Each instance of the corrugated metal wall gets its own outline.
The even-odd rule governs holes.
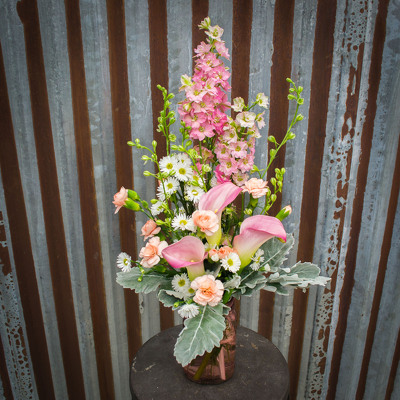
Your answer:
[[[181,74],[192,74],[192,48],[204,38],[196,25],[206,16],[225,29],[224,38],[231,51],[232,95],[253,98],[262,91],[270,95],[271,105],[267,122],[270,133],[282,138],[290,113],[286,96],[288,75],[304,87],[304,120],[296,131],[297,139],[289,144],[275,165],[287,167],[282,205],[291,204],[295,212],[284,222],[288,231],[294,231],[298,243],[291,260],[314,261],[332,278],[329,287],[279,298],[268,292],[241,301],[241,323],[272,339],[288,360],[291,376],[291,399],[400,399],[400,295],[400,207],[398,203],[400,180],[400,0],[206,0],[21,0],[0,1],[0,130],[1,134],[0,247],[1,396],[8,399],[129,399],[129,362],[142,343],[161,330],[180,322],[151,295],[138,296],[115,285],[115,259],[121,248],[135,256],[140,243],[135,234],[145,220],[125,210],[113,216],[112,196],[120,186],[132,187],[150,197],[155,187],[145,182],[139,154],[124,144],[135,137],[148,144],[159,135],[154,128],[162,102],[156,86],[159,82],[177,94]],[[265,131],[257,149],[258,165],[267,163],[268,146]]]

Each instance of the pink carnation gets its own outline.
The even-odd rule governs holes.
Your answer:
[[[120,210],[120,208],[124,206],[126,201],[128,197],[128,190],[123,187],[121,187],[120,191],[115,194],[113,203],[115,206],[116,207],[115,214]]]
[[[168,245],[166,241],[161,242],[159,237],[153,237],[147,242],[146,246],[141,249],[139,255],[142,259],[140,264],[145,268],[150,268],[157,264],[160,260],[161,253]]]
[[[259,198],[263,196],[267,193],[268,189],[267,188],[267,181],[263,181],[262,179],[252,178],[246,182],[245,183],[245,189],[244,187],[242,191],[250,193],[253,197],[254,198]]]
[[[196,290],[196,293],[193,299],[196,303],[205,306],[205,305],[216,306],[221,300],[223,295],[224,289],[222,282],[219,280],[215,280],[215,277],[211,275],[205,275],[198,277],[192,281],[191,286],[192,289]]]
[[[215,212],[208,210],[196,210],[192,216],[194,225],[200,228],[200,230],[208,236],[210,236],[217,232],[219,227],[219,219]]]
[[[158,233],[160,232],[161,228],[157,226],[157,224],[152,220],[148,220],[141,230],[141,236],[144,236],[144,240],[146,240],[150,237],[152,237]]]

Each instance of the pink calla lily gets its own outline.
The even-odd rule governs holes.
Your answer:
[[[208,243],[212,245],[219,244],[222,235],[221,228],[221,218],[222,212],[228,204],[234,201],[239,194],[243,189],[230,182],[226,182],[216,186],[211,189],[201,197],[199,204],[199,210],[201,211],[208,210],[214,212],[218,216],[219,222],[219,228],[214,234],[210,236],[206,236]]]
[[[204,275],[205,271],[203,261],[207,255],[203,243],[199,238],[191,236],[186,236],[177,242],[167,247],[162,251],[162,255],[173,268],[181,268],[186,267],[188,272],[189,279],[193,281],[196,277]]]
[[[257,215],[248,218],[244,220],[241,226],[239,235],[235,236],[233,243],[233,247],[237,252],[241,261],[241,270],[251,262],[251,259],[260,246],[273,237],[277,237],[285,241],[286,241],[286,232],[280,220],[274,217],[261,215]]]

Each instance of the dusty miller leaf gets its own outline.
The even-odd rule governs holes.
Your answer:
[[[136,293],[144,293],[146,294],[156,290],[161,285],[167,284],[171,280],[155,271],[150,271],[144,274],[141,281],[137,280],[142,276],[140,269],[134,266],[130,271],[126,272],[121,272],[117,273],[117,278],[116,280],[122,287],[130,289],[135,290]]]
[[[213,307],[207,305],[203,307],[200,307],[200,312],[197,316],[185,320],[184,324],[184,328],[181,332],[177,340],[174,351],[177,362],[184,366],[190,363],[194,358],[207,352],[211,352],[214,347],[219,346],[221,340],[226,326],[223,314],[223,306],[221,303]]]
[[[294,239],[293,234],[288,234],[286,242],[282,243],[279,239],[274,237],[266,242],[261,248],[264,252],[264,261],[261,265],[261,267],[266,266],[268,263],[271,272],[276,272],[278,269],[287,258],[286,256],[294,245]]]

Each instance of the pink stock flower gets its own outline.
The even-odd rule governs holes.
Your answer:
[[[202,57],[203,56],[210,51],[211,47],[211,44],[206,44],[204,41],[200,43],[195,50],[194,50],[197,55],[198,56]]]
[[[114,197],[113,203],[115,206],[116,207],[115,214],[120,210],[120,208],[124,206],[126,201],[128,197],[128,190],[123,187],[121,187],[120,191],[115,194]]]
[[[226,48],[225,43],[224,41],[218,41],[214,44],[217,51],[221,56],[229,60],[230,56],[229,55],[228,49]]]
[[[148,220],[142,228],[141,231],[141,236],[144,236],[144,240],[146,240],[151,237],[152,237],[161,231],[161,227],[158,227],[156,223],[152,220]]]
[[[213,211],[209,210],[196,210],[192,215],[194,225],[200,228],[200,230],[206,234],[207,236],[211,236],[218,231],[219,227],[219,220],[217,215]]]
[[[251,178],[251,179],[246,182],[245,182],[243,190],[245,192],[247,192],[253,196],[253,198],[259,198],[265,195],[268,191],[267,184],[268,182],[261,179],[253,178]]]
[[[222,166],[218,165],[215,170],[215,176],[217,180],[218,184],[222,184],[228,182],[230,182],[230,178],[225,176],[221,171],[221,167]]]
[[[229,176],[237,172],[238,172],[239,165],[237,161],[233,157],[227,160],[220,160],[221,164],[220,163],[221,171],[221,172],[227,176]]]
[[[185,267],[187,268],[189,279],[192,280],[204,274],[204,266],[203,261],[207,254],[207,253],[202,242],[199,238],[192,236],[186,236],[177,242],[167,247],[162,251],[162,255],[172,267],[177,269]]]
[[[150,268],[157,264],[160,260],[160,255],[161,257],[162,252],[168,245],[166,241],[161,242],[159,237],[153,237],[147,242],[146,246],[141,249],[139,255],[142,259],[140,263],[144,268]]]
[[[241,264],[240,271],[251,262],[251,259],[261,245],[273,237],[278,237],[285,241],[286,241],[286,232],[280,220],[274,217],[262,215],[257,215],[245,219],[241,225],[240,230],[240,234],[236,236],[233,241],[233,247],[238,254],[241,261]]]
[[[221,300],[223,295],[224,289],[223,283],[219,280],[216,280],[213,275],[204,275],[196,278],[191,284],[192,289],[196,290],[196,293],[193,299],[196,303],[205,306],[207,305],[212,306],[216,306]]]
[[[247,156],[247,143],[244,141],[238,141],[240,142],[233,143],[230,145],[231,155],[237,158],[242,158]]]

